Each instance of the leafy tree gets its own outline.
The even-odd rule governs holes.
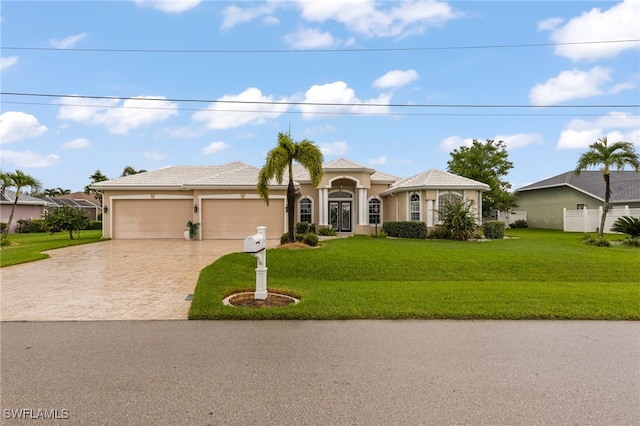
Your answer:
[[[21,192],[24,188],[29,187],[33,190],[40,190],[41,186],[41,182],[37,179],[17,169],[15,172],[2,173],[2,181],[3,179],[2,190],[4,191],[6,187],[15,187],[15,197],[6,228],[3,233],[2,239],[6,239],[11,226],[16,206],[18,202]]]
[[[146,170],[144,169],[138,170],[136,171],[133,167],[129,166],[126,166],[123,170],[121,177],[123,177],[140,173],[146,172]]]
[[[493,209],[504,211],[512,207],[517,207],[516,201],[517,197],[509,191],[511,184],[503,179],[513,167],[513,163],[509,161],[505,142],[488,139],[483,143],[474,139],[471,146],[465,146],[455,149],[451,154],[452,159],[447,162],[449,172],[481,182],[490,186],[490,190],[482,194],[482,209],[483,217],[488,217]]]
[[[311,141],[305,139],[299,142],[294,142],[289,135],[279,132],[278,137],[278,145],[267,153],[266,161],[259,174],[257,193],[269,204],[269,185],[271,180],[275,178],[278,184],[282,184],[285,171],[288,170],[289,179],[287,193],[288,235],[289,242],[295,242],[294,216],[295,210],[295,191],[293,177],[293,162],[295,161],[303,166],[309,171],[313,187],[318,185],[323,175],[323,155],[319,148]]]
[[[577,176],[583,171],[590,167],[602,166],[601,170],[605,184],[605,198],[603,208],[603,213],[598,231],[599,236],[602,237],[604,229],[605,220],[610,204],[611,189],[610,184],[610,174],[611,168],[616,167],[618,171],[622,170],[627,166],[631,166],[636,172],[640,172],[640,159],[635,151],[634,147],[631,143],[620,141],[609,145],[607,137],[603,137],[590,145],[588,151],[580,155],[574,172]]]
[[[69,232],[70,239],[73,239],[73,231],[78,231],[82,229],[86,229],[90,223],[90,216],[85,210],[76,208],[69,206],[63,206],[49,213],[44,218],[50,233],[53,234],[54,232],[65,231],[65,230]]]
[[[102,193],[90,188],[91,185],[100,182],[108,180],[108,177],[102,174],[100,170],[96,170],[94,174],[89,177],[91,180],[91,184],[85,186],[84,191],[87,194],[91,194],[102,203]]]

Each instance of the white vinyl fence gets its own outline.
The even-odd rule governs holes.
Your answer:
[[[603,210],[601,205],[598,209],[591,209],[571,210],[563,209],[564,218],[563,225],[564,232],[597,232],[599,227]],[[640,218],[640,208],[636,208],[630,209],[627,205],[622,208],[614,208],[607,213],[604,229],[605,233],[610,232],[611,227],[617,219],[623,216],[628,216]]]
[[[527,221],[527,211],[494,211],[492,215],[491,220],[495,220],[503,222],[507,227],[518,220],[522,220]]]

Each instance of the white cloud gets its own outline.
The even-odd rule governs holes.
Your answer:
[[[82,34],[72,35],[60,40],[52,39],[50,40],[50,44],[55,47],[59,49],[68,49],[73,47],[77,42],[86,37],[87,33],[80,33]]]
[[[278,101],[275,101],[273,95],[264,96],[258,88],[249,88],[237,95],[225,95],[216,102],[212,103],[205,109],[197,112],[193,114],[192,120],[196,121],[205,122],[209,129],[225,129],[239,127],[248,124],[262,124],[268,119],[273,119],[278,117],[288,109],[289,105],[283,104],[269,104],[268,102],[287,102],[287,98],[282,98]]]
[[[86,148],[90,146],[90,142],[88,139],[84,138],[77,138],[65,143],[60,147],[63,149],[79,149]]]
[[[1,150],[0,155],[4,162],[11,163],[17,168],[38,168],[50,166],[56,164],[59,159],[59,155],[52,154],[44,156],[27,151],[20,152],[8,150]]]
[[[504,141],[508,150],[522,148],[528,145],[533,144],[543,144],[543,139],[541,135],[537,133],[516,133],[518,134],[504,135],[497,135],[492,139],[495,141]]]
[[[560,22],[556,21],[554,26],[549,24],[552,20],[543,21],[538,23],[538,29],[551,30],[550,39],[556,43],[570,43],[582,41],[604,41],[638,39],[638,18],[640,14],[640,0],[626,0],[603,11],[599,8],[594,8],[570,20],[564,26],[558,26]],[[554,54],[569,58],[574,61],[585,60],[593,61],[604,58],[611,58],[617,56],[621,51],[640,48],[640,42],[610,43],[571,45],[557,45]]]
[[[310,49],[334,46],[335,41],[334,37],[327,31],[323,32],[315,29],[301,29],[293,33],[291,33],[284,36],[285,42],[295,49]]]
[[[59,99],[57,103],[62,104],[57,117],[85,124],[106,126],[112,134],[127,134],[132,130],[142,126],[162,121],[177,114],[177,104],[167,101],[165,97],[159,96],[140,96],[124,100],[120,106],[120,99],[94,99],[65,97]]]
[[[384,156],[379,156],[381,157],[369,159],[368,162],[369,165],[382,165],[386,164],[387,160],[388,159]]]
[[[418,73],[415,70],[411,69],[406,71],[398,70],[390,71],[374,81],[373,86],[379,88],[400,87],[408,84],[418,79],[419,77]]]
[[[603,94],[612,94],[624,90],[635,87],[633,84],[626,83],[605,87],[607,83],[611,82],[611,69],[597,66],[588,71],[583,71],[575,69],[571,70],[563,71],[556,77],[548,79],[545,83],[534,86],[529,93],[529,99],[531,104],[535,106],[553,105],[561,103],[568,100],[585,98]]]
[[[3,70],[8,68],[14,65],[18,62],[19,58],[19,56],[15,56],[4,57],[0,58],[0,70]]]
[[[224,19],[221,28],[223,29],[229,29],[238,24],[250,22],[260,17],[272,14],[277,8],[277,3],[267,3],[269,4],[258,6],[242,8],[233,5],[228,7],[223,10]],[[271,24],[278,22],[277,18],[268,16],[262,21]]]
[[[335,81],[337,82],[320,85],[315,85],[306,91],[303,103],[297,106],[303,113],[303,117],[308,119],[328,112],[332,113],[381,114],[387,113],[390,109],[388,105],[392,96],[388,94],[382,94],[377,98],[373,99],[361,100],[356,97],[354,91],[344,81]],[[311,105],[315,103],[329,104],[331,105]]]
[[[202,153],[206,155],[213,154],[217,153],[229,148],[231,146],[230,145],[224,142],[212,142],[212,143],[202,149]]]
[[[471,146],[473,142],[473,138],[468,138],[464,139],[458,136],[450,136],[441,141],[442,142],[438,145],[439,150],[446,152],[450,152],[460,147],[465,146]]]
[[[6,144],[20,140],[37,137],[41,135],[48,130],[46,126],[40,124],[35,116],[26,113],[15,111],[8,111],[0,114],[0,140],[2,144]]]
[[[342,155],[347,153],[349,149],[346,141],[335,141],[337,142],[323,143],[318,144],[323,155]]]
[[[626,112],[610,112],[609,114],[599,117],[593,121],[588,121],[581,119],[575,119],[570,121],[561,133],[556,146],[557,149],[581,149],[588,148],[590,144],[605,136],[612,141],[625,141],[630,142],[637,146],[640,146],[640,117]]]
[[[154,8],[154,9],[169,13],[180,13],[191,9],[196,7],[202,0],[135,0],[136,4],[140,6]]]
[[[551,18],[546,20],[540,21],[537,24],[537,29],[538,31],[549,30],[555,30],[564,20],[561,18]]]
[[[151,152],[152,151],[148,151],[143,153],[144,158],[156,161],[164,160],[165,156],[161,153],[159,151],[155,151]]]

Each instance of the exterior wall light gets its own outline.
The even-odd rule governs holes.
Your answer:
[[[104,213],[107,213],[108,212],[108,208],[106,205],[103,209]]]
[[[194,205],[194,210],[193,208],[194,213],[197,213],[198,211],[198,206],[196,205]]]

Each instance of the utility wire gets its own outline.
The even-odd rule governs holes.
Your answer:
[[[99,52],[124,53],[176,53],[195,54],[200,53],[233,54],[244,53],[248,54],[273,53],[344,53],[367,52],[394,52],[417,51],[458,50],[485,49],[520,48],[558,46],[581,45],[590,45],[620,43],[635,43],[640,42],[640,39],[623,39],[621,40],[587,41],[552,43],[503,44],[489,45],[451,46],[416,47],[398,48],[363,48],[341,49],[266,49],[262,50],[254,49],[233,49],[229,50],[219,49],[141,49],[75,48],[36,47],[16,46],[2,46],[0,49],[5,50],[40,51]]]
[[[103,100],[114,100],[119,101],[123,99],[134,100],[168,102],[199,103],[230,104],[273,105],[304,106],[355,107],[379,107],[416,108],[639,108],[640,104],[594,104],[572,105],[535,105],[513,104],[391,104],[369,103],[339,103],[276,101],[255,101],[233,100],[192,99],[147,97],[141,98],[127,98],[112,96],[70,95],[35,93],[7,92],[0,92],[1,96],[43,97],[52,98],[90,99]]]

